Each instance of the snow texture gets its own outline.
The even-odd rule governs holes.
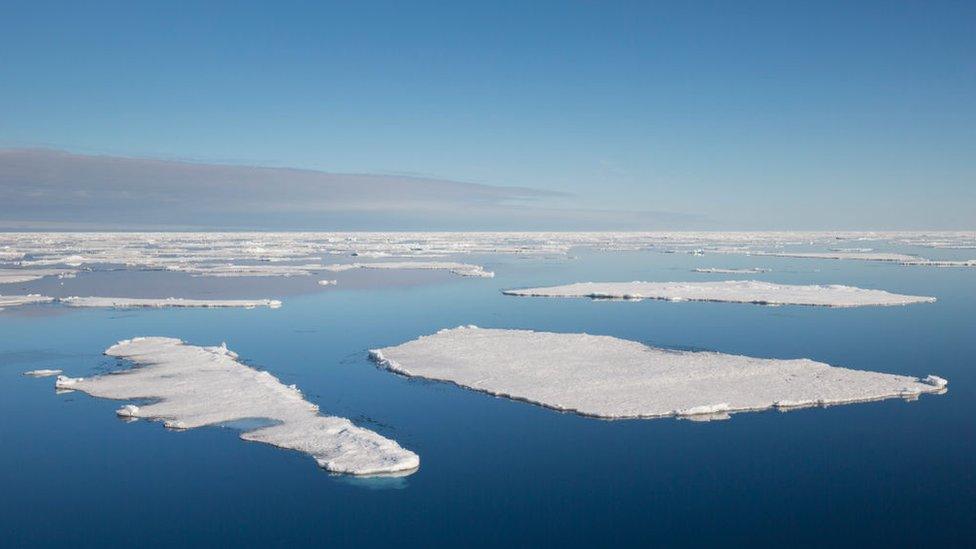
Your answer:
[[[389,370],[408,376],[451,382],[463,387],[560,410],[604,418],[650,418],[674,416],[695,419],[727,419],[730,413],[778,408],[785,409],[853,403],[898,397],[913,400],[923,393],[940,393],[946,391],[947,381],[936,376],[920,378],[836,367],[806,359],[786,360],[757,358],[713,352],[670,351],[615,337],[499,329],[480,329],[473,326],[448,329],[397,346],[370,351],[372,359]]]
[[[894,294],[885,291],[838,285],[786,285],[755,281],[669,282],[635,282],[625,283],[601,283],[587,282],[558,286],[508,290],[503,291],[505,295],[551,297],[588,297],[598,299],[620,299],[629,300],[656,299],[674,301],[704,301],[774,305],[801,305],[835,307],[879,306],[903,305],[936,301],[933,297]]]
[[[120,417],[158,419],[172,429],[187,429],[249,419],[266,419],[272,424],[245,431],[240,435],[242,439],[264,443],[309,454],[324,468],[333,472],[360,475],[398,474],[412,471],[420,465],[418,456],[375,432],[356,426],[347,419],[320,415],[317,406],[307,401],[294,385],[286,386],[271,374],[240,364],[236,354],[224,347],[202,347],[185,344],[177,339],[158,337],[143,337],[122,341],[106,350],[104,354],[133,361],[138,367],[120,372],[87,378],[57,377],[57,390],[78,390],[97,397],[123,400],[152,399],[152,404],[126,404],[116,412]]]

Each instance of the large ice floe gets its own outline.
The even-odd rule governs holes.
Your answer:
[[[281,306],[281,301],[268,299],[246,300],[226,300],[170,298],[136,298],[114,297],[68,297],[57,300],[71,307],[114,308],[161,308],[168,307],[191,308],[251,308],[262,307],[277,308]]]
[[[383,262],[335,264],[325,266],[325,270],[337,272],[360,268],[365,269],[388,269],[399,270],[403,269],[414,270],[447,270],[456,275],[470,277],[493,277],[494,273],[486,270],[481,266],[469,264],[452,262],[430,262],[411,261],[407,262]]]
[[[758,358],[712,352],[666,350],[615,337],[499,329],[482,329],[471,326],[448,329],[397,346],[369,351],[373,360],[390,370],[408,376],[451,382],[463,387],[560,410],[604,418],[649,418],[675,416],[696,419],[726,419],[730,413],[778,408],[782,410],[868,401],[899,397],[912,400],[924,393],[944,393],[948,381],[931,375],[921,380],[914,377],[836,367],[806,359],[786,360]]]
[[[143,337],[122,341],[106,350],[105,355],[126,359],[136,364],[136,368],[88,378],[57,377],[57,390],[78,390],[97,397],[124,400],[153,400],[147,405],[126,404],[117,411],[119,417],[161,419],[167,428],[180,429],[226,424],[242,420],[266,419],[269,425],[246,430],[240,435],[242,439],[260,442],[309,454],[324,468],[332,472],[360,475],[404,474],[419,467],[419,457],[395,442],[369,430],[355,426],[349,419],[320,415],[317,406],[305,400],[299,389],[293,385],[287,387],[271,374],[240,364],[235,353],[224,347],[204,347],[185,344],[179,339],[156,337]]]
[[[46,296],[34,294],[29,295],[0,295],[0,311],[5,308],[31,304],[44,303],[51,303],[55,298]]]
[[[787,285],[756,281],[665,282],[636,282],[605,283],[587,282],[556,286],[535,288],[504,290],[505,295],[548,297],[587,297],[597,299],[610,299],[633,300],[652,299],[674,301],[702,301],[761,304],[766,305],[799,305],[837,307],[881,306],[902,305],[937,301],[934,297],[895,294],[880,290],[868,289],[839,285]]]

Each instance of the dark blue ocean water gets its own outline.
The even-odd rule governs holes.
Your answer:
[[[70,310],[51,305],[0,312],[0,545],[5,546],[410,546],[805,545],[972,545],[976,539],[976,270],[902,267],[883,263],[625,252],[580,252],[572,259],[468,258],[498,272],[495,279],[464,279],[435,273],[411,285],[382,286],[402,273],[384,272],[372,288],[325,287],[288,296],[279,310]],[[946,395],[795,411],[736,414],[728,421],[701,423],[669,419],[613,421],[584,418],[460,389],[448,384],[406,379],[375,368],[366,352],[460,324],[614,335],[658,346],[784,358],[806,357],[840,366],[920,376],[933,373],[950,380]],[[326,413],[344,416],[394,439],[421,456],[422,469],[407,478],[362,480],[326,474],[308,456],[239,440],[231,427],[172,432],[153,422],[124,423],[114,416],[118,403],[76,394],[55,395],[52,378],[28,379],[21,371],[57,367],[72,375],[88,375],[119,366],[100,352],[117,340],[141,335],[171,335],[202,346],[225,342],[246,361],[299,386]],[[938,303],[886,308],[835,309],[703,303],[613,302],[505,297],[502,288],[593,280],[699,280],[749,278],[788,283],[839,283],[938,297]],[[763,275],[708,275],[688,272],[694,267],[764,266],[775,270]],[[276,297],[275,279],[268,279],[263,297]]]

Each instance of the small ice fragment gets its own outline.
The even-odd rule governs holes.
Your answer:
[[[318,280],[318,285],[324,286],[335,285],[337,284],[337,280]]]
[[[126,418],[138,417],[139,413],[139,407],[134,405],[129,404],[117,409],[116,414],[120,417],[128,417]]]
[[[63,390],[74,390],[76,384],[84,380],[84,378],[73,378],[66,376],[62,375],[58,375],[55,384],[56,389]]]
[[[945,388],[949,382],[946,379],[933,375],[927,375],[922,381],[927,384],[940,388]]]

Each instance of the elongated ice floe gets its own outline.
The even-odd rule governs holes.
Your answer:
[[[934,297],[895,294],[880,290],[868,289],[839,285],[786,285],[757,281],[664,282],[637,282],[605,283],[585,282],[558,286],[522,289],[504,290],[503,294],[517,296],[562,297],[586,297],[598,299],[617,299],[630,300],[653,299],[675,301],[706,301],[771,305],[797,305],[843,307],[902,305],[937,301]]]
[[[0,295],[0,311],[8,307],[12,307],[30,304],[43,303],[51,303],[55,298],[36,294],[30,294],[28,295]]]
[[[887,262],[894,262],[904,266],[964,267],[976,267],[976,259],[970,260],[936,260],[923,258],[912,255],[897,253],[850,251],[832,251],[830,252],[747,252],[751,255],[758,255],[791,258],[820,259],[855,260]]]
[[[692,272],[719,274],[757,274],[770,272],[770,269],[766,268],[695,268]]]
[[[57,276],[63,278],[73,277],[76,271],[68,269],[0,269],[0,284],[28,282],[50,276]]]
[[[112,297],[66,297],[58,300],[71,307],[114,308],[151,308],[174,307],[191,308],[195,307],[204,308],[251,308],[262,307],[277,308],[281,306],[281,301],[268,299],[250,300],[209,300],[174,298],[134,298]]]
[[[452,273],[460,276],[475,277],[493,277],[494,273],[478,265],[452,262],[429,262],[407,261],[405,262],[383,262],[335,264],[325,266],[325,270],[337,272],[360,268],[365,269],[398,269],[441,270],[448,270]]]
[[[133,361],[139,367],[116,373],[86,378],[57,377],[56,388],[60,390],[78,390],[97,397],[122,400],[153,399],[153,403],[142,405],[126,404],[116,412],[120,417],[159,419],[169,428],[186,429],[244,420],[265,419],[272,425],[247,430],[240,435],[242,439],[260,442],[309,454],[324,468],[333,472],[360,475],[396,474],[412,471],[419,466],[419,456],[375,432],[356,426],[346,418],[320,415],[316,405],[306,401],[298,387],[284,385],[270,373],[246,366],[237,361],[237,355],[225,347],[203,347],[184,344],[179,338],[143,337],[122,341],[106,350],[104,354]]]
[[[31,377],[49,377],[61,374],[64,372],[60,369],[39,369],[23,372],[23,375]]]
[[[369,351],[373,360],[390,370],[409,376],[451,382],[463,387],[565,411],[605,418],[649,418],[675,416],[697,419],[724,419],[734,412],[821,406],[894,398],[914,399],[924,393],[944,392],[948,381],[935,376],[920,378],[836,367],[806,359],[778,360],[717,353],[666,350],[615,337],[499,329],[481,329],[472,326],[448,329],[397,346]]]

